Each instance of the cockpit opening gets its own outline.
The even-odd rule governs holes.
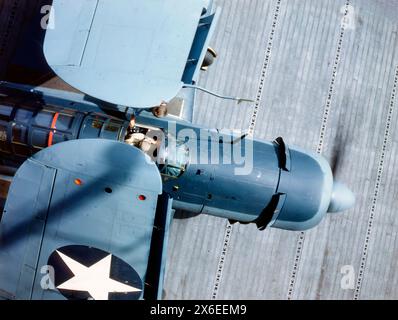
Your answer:
[[[164,134],[162,130],[158,128],[142,125],[136,124],[134,116],[130,122],[125,138],[125,142],[140,149],[149,156],[152,160],[156,162],[158,158],[159,153],[159,149],[164,145]]]
[[[189,150],[184,141],[180,141],[170,134],[166,136],[163,130],[158,128],[135,123],[135,119],[132,118],[125,138],[125,142],[140,149],[150,157],[157,165],[164,180],[175,179],[181,176],[186,170],[189,160]]]
[[[164,180],[174,179],[178,178],[183,175],[186,170],[189,163],[189,149],[187,146],[185,141],[178,140],[173,136],[169,135],[167,138],[167,145],[164,151],[164,163],[158,163],[158,166]]]

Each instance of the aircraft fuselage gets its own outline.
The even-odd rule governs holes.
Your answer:
[[[148,112],[142,112],[137,118],[136,127],[159,142],[156,149],[146,150],[149,161],[156,161],[163,178],[163,190],[173,198],[173,208],[198,213],[205,213],[226,218],[233,222],[249,223],[254,222],[261,229],[269,226],[292,230],[304,230],[317,225],[327,211],[333,198],[333,176],[329,165],[326,160],[319,156],[296,148],[287,147],[281,138],[271,142],[260,141],[235,132],[207,129],[173,118],[155,118]],[[125,143],[129,122],[124,113],[112,114],[103,111],[98,104],[79,95],[55,90],[1,87],[0,104],[0,151],[3,168],[17,167],[33,154],[58,143],[75,139],[105,139],[116,140]]]

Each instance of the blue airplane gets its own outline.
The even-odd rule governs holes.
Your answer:
[[[82,93],[77,93],[6,82],[0,83],[0,174],[13,176],[0,223],[0,299],[161,299],[169,228],[175,209],[208,214],[229,219],[230,223],[256,224],[260,230],[270,227],[296,231],[309,229],[317,225],[328,212],[340,212],[354,206],[354,196],[348,188],[334,180],[330,164],[319,155],[286,145],[282,138],[269,142],[256,140],[246,133],[205,128],[191,124],[197,89],[207,91],[197,86],[199,73],[209,67],[217,55],[208,45],[221,11],[208,0],[84,0],[78,1],[54,0],[43,46],[44,57],[57,76]],[[248,99],[224,97],[242,103]]]

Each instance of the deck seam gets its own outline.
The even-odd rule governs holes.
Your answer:
[[[376,180],[374,188],[373,197],[371,204],[370,213],[368,218],[367,229],[360,262],[360,266],[359,270],[353,298],[354,300],[358,300],[360,296],[366,263],[367,261],[368,251],[371,234],[375,215],[376,206],[378,198],[384,169],[384,165],[387,147],[388,142],[390,133],[392,116],[394,111],[395,101],[397,91],[398,81],[398,66],[397,64],[394,78],[394,82],[389,103],[389,108],[386,123],[383,142],[378,166]]]
[[[268,37],[264,61],[261,71],[260,79],[258,87],[257,96],[256,94],[255,104],[251,118],[248,132],[250,136],[253,136],[256,123],[257,117],[259,111],[262,98],[265,80],[267,73],[271,56],[272,48],[274,41],[275,34],[278,23],[279,13],[280,13],[281,5],[282,0],[277,0],[276,5],[274,11],[271,29]],[[220,286],[225,263],[225,261],[228,250],[233,229],[233,226],[227,222],[227,227],[226,225],[225,231],[222,250],[217,267],[217,270],[212,292],[211,299],[217,299],[217,296]]]
[[[322,154],[323,148],[325,135],[330,113],[331,107],[331,103],[333,98],[333,94],[335,89],[336,78],[341,56],[342,45],[345,33],[345,26],[346,25],[342,24],[340,30],[336,52],[334,61],[333,63],[331,79],[328,90],[328,93],[323,113],[319,138],[318,143],[316,150],[318,154]],[[305,242],[305,232],[301,231],[298,237],[296,248],[295,252],[296,252],[293,264],[293,270],[292,270],[288,287],[287,299],[291,300],[293,297],[297,276],[299,269],[303,247]],[[350,0],[345,1],[345,9],[344,13],[343,18],[348,15],[348,9],[350,5]]]

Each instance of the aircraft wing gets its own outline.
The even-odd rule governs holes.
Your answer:
[[[162,182],[156,165],[140,150],[123,143],[107,140],[94,140],[89,139],[64,142],[45,149],[26,161],[17,172],[11,185],[0,227],[0,299],[156,299],[161,297],[165,253],[171,216],[171,201],[166,195],[162,195]]]
[[[210,0],[120,0],[116,1],[106,0],[83,0],[79,1],[61,0],[53,0],[52,28],[47,29],[44,45],[44,52],[48,63],[61,78],[74,87],[95,98],[117,105],[138,108],[148,108],[159,105],[161,101],[168,101],[175,97],[185,83],[192,83],[203,60],[205,52],[204,48],[213,18],[212,16],[201,19],[203,10]]]

